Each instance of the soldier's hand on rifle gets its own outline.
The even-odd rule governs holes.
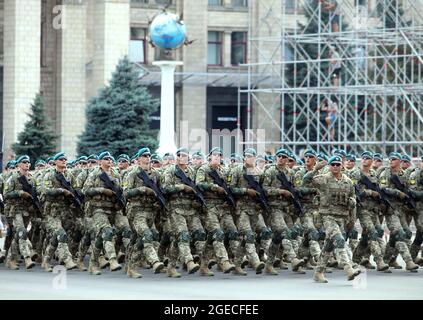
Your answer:
[[[283,189],[279,189],[279,194],[285,197],[291,197],[293,196],[291,192],[287,190]]]
[[[105,188],[103,191],[103,194],[109,197],[112,197],[114,194],[114,192],[110,189]]]
[[[219,186],[218,185],[215,189],[217,193],[222,194],[226,194],[226,192],[224,188]]]
[[[259,194],[256,190],[252,189],[247,189],[247,191],[246,191],[248,196],[254,198],[258,196]]]
[[[148,195],[154,195],[155,194],[154,190],[148,187],[145,187],[145,193]]]
[[[398,190],[397,192],[397,196],[402,200],[407,198],[407,195],[403,192]]]
[[[186,185],[184,187],[184,192],[187,193],[194,193],[194,191],[190,186]]]
[[[64,195],[68,197],[72,197],[73,195],[69,190],[65,189],[63,189],[64,191],[63,190]]]
[[[28,199],[32,198],[31,194],[25,191],[22,191],[21,196],[23,198]]]

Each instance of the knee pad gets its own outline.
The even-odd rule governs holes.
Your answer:
[[[146,230],[145,230],[142,237],[142,241],[145,243],[152,243],[153,241],[153,236],[152,232],[148,229]]]
[[[404,228],[404,232],[407,240],[410,240],[412,237],[412,233],[410,229],[406,228]]]
[[[135,243],[135,247],[139,250],[143,250],[144,248],[144,243],[143,238],[139,237],[138,237]]]
[[[369,240],[373,241],[377,241],[379,237],[378,235],[378,231],[374,228],[369,231],[368,236]]]
[[[345,240],[343,236],[339,234],[337,234],[331,239],[335,248],[344,248],[345,246]]]
[[[324,252],[332,252],[334,249],[335,248],[333,242],[331,240],[327,239],[324,244],[323,249]]]
[[[112,241],[115,233],[113,228],[110,227],[106,227],[103,229],[102,236],[103,241]]]
[[[97,237],[94,244],[97,249],[100,250],[103,248],[103,239],[101,237]]]
[[[272,235],[272,230],[270,228],[266,227],[262,229],[260,233],[260,239],[263,240],[267,240],[271,239]]]
[[[319,233],[319,241],[321,241],[325,240],[326,236],[326,234],[324,230],[320,230],[318,231]]]
[[[122,232],[122,237],[125,238],[131,238],[133,233],[131,229],[129,228],[131,227],[124,227],[123,231]]]
[[[249,231],[245,234],[244,238],[245,236],[245,242],[248,243],[255,243],[255,233],[251,231]]]
[[[383,229],[380,225],[376,225],[375,228],[377,232],[379,238],[382,238],[384,234],[384,230]]]
[[[296,238],[302,234],[302,230],[303,231],[301,226],[297,224],[294,224],[292,228],[290,230],[290,237],[291,239],[295,239]]]
[[[406,241],[407,239],[407,237],[406,232],[402,229],[398,231],[394,234],[394,236],[393,237],[395,241],[395,242],[400,241]]]
[[[358,231],[355,229],[353,229],[349,231],[349,238],[353,240],[357,240],[358,238]]]
[[[414,245],[421,246],[421,245],[423,242],[423,232],[419,230],[417,230],[415,238],[413,242]]]
[[[154,229],[149,230],[151,231],[153,239],[153,241],[158,242],[160,240],[160,236],[159,232],[155,229]]]
[[[319,232],[315,229],[314,228],[310,230],[308,234],[309,240],[318,241],[319,241],[320,237],[320,236]]]
[[[236,240],[238,240],[239,234],[236,230],[229,230],[227,233],[227,237],[229,241]]]
[[[212,234],[212,240],[215,241],[219,242],[223,242],[225,238],[225,235],[222,229],[219,229],[215,230]]]
[[[368,244],[369,236],[366,234],[362,234],[362,235],[359,242],[359,246],[363,247],[364,248],[368,246]]]
[[[193,236],[193,240],[194,242],[201,241],[205,241],[207,237],[207,236],[204,230],[194,230],[192,236]]]
[[[279,245],[282,241],[284,238],[282,232],[277,231],[273,233],[273,235],[272,240],[273,244]]]
[[[21,227],[17,229],[17,236],[19,240],[27,240],[28,236],[27,230],[25,228]]]
[[[190,241],[190,236],[188,231],[183,231],[178,234],[178,241],[181,242],[189,243]]]
[[[57,231],[55,237],[56,238],[58,243],[67,243],[68,239],[68,236],[64,229],[61,229]]]

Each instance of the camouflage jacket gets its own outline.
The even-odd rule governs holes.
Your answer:
[[[417,201],[417,206],[421,208],[422,206],[423,208],[423,171],[419,168],[418,168],[412,172],[409,178],[409,186],[410,190],[412,190],[414,196]]]
[[[402,206],[403,202],[399,197],[399,190],[396,189],[392,181],[391,180],[392,175],[393,175],[391,170],[389,167],[385,167],[384,170],[381,170],[378,179],[380,186],[381,187],[385,189],[387,193],[391,196],[391,200],[397,203],[397,205],[401,204]],[[406,171],[400,170],[397,175],[400,181],[404,186],[408,186],[408,177],[405,172]]]
[[[323,174],[317,174],[316,169],[305,174],[303,181],[304,185],[316,188],[319,193],[319,213],[328,215],[339,216],[346,216],[350,215],[355,222],[356,204],[356,200],[354,188],[352,181],[344,174],[342,174],[340,179],[335,178],[331,172]]]
[[[237,198],[243,202],[256,201],[247,196],[248,183],[244,177],[244,174],[251,175],[256,182],[261,183],[262,177],[262,173],[257,167],[249,168],[242,164],[240,164],[232,168],[228,176],[228,183],[233,193]]]
[[[56,206],[67,207],[71,204],[71,198],[65,196],[65,190],[59,181],[56,176],[59,172],[55,170],[50,170],[44,177],[42,184],[40,188],[41,193],[46,202],[50,202],[55,203]],[[64,178],[69,182],[72,187],[74,178],[71,173],[66,170],[63,174]]]
[[[126,174],[125,180],[123,182],[123,188],[124,194],[128,201],[128,205],[134,204],[139,205],[145,206],[147,204],[151,204],[155,203],[158,204],[157,197],[153,194],[147,194],[147,188],[142,179],[138,175],[142,170],[146,173],[149,178],[160,187],[160,176],[158,172],[153,167],[148,170],[144,170],[139,167],[130,168],[130,172]]]
[[[309,172],[306,167],[307,166],[304,166],[296,172],[294,176],[293,183],[296,188],[300,191],[301,195],[301,202],[306,205],[310,206],[314,206],[313,200],[317,194],[317,189],[309,187],[303,186],[303,176]]]
[[[214,183],[213,178],[209,174],[212,169],[207,163],[199,167],[196,174],[196,179],[195,181],[199,188],[204,191],[204,197],[208,199],[215,199],[211,201],[223,202],[225,200],[223,196],[217,193],[218,185]],[[227,176],[226,178],[225,170],[223,166],[219,166],[216,171],[223,181],[227,182]]]
[[[162,186],[164,193],[168,195],[170,204],[176,205],[174,204],[186,205],[190,205],[194,203],[192,202],[197,202],[194,194],[184,192],[185,186],[181,180],[175,174],[177,167],[176,163],[171,165],[167,166],[162,176]],[[194,183],[194,171],[192,167],[187,166],[186,170],[182,170],[188,178],[189,177]]]
[[[23,213],[24,215],[28,215],[31,213],[35,213],[35,209],[32,202],[31,198],[24,198],[22,197],[24,193],[22,184],[18,180],[21,176],[20,172],[14,172],[8,179],[5,184],[4,191],[5,207],[5,211],[11,211],[9,212],[12,216],[15,213]],[[33,188],[35,188],[35,180],[30,173],[27,178],[29,185]]]
[[[278,193],[281,187],[281,183],[277,177],[282,171],[291,183],[293,182],[294,171],[285,166],[284,168],[280,168],[275,164],[267,167],[263,174],[262,181],[262,186],[266,193],[268,199],[269,205],[276,206],[286,206],[292,202],[288,199]]]

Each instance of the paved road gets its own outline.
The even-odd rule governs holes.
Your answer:
[[[191,299],[204,299],[208,300],[219,299],[346,299],[423,299],[423,268],[417,273],[411,273],[396,269],[392,274],[383,274],[373,271],[369,271],[360,283],[347,281],[343,271],[337,270],[327,276],[329,284],[320,284],[312,282],[312,271],[307,271],[306,275],[295,274],[290,270],[282,271],[279,276],[257,275],[251,270],[247,277],[237,277],[216,272],[214,277],[207,278],[184,273],[181,279],[168,279],[165,274],[155,275],[149,270],[142,270],[144,277],[140,279],[129,279],[121,271],[114,272],[106,271],[100,276],[92,276],[86,272],[72,271],[66,272],[66,289],[62,289],[63,283],[58,281],[59,274],[44,273],[38,265],[34,270],[27,271],[23,269],[15,271],[6,269],[2,263],[0,267],[0,300],[7,299]]]

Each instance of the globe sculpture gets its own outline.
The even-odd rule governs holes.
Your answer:
[[[163,12],[155,17],[150,26],[149,31],[151,42],[156,46],[168,50],[175,49],[182,45],[185,41],[186,37],[186,28],[182,21],[179,21],[178,17],[174,14],[166,12]]]

